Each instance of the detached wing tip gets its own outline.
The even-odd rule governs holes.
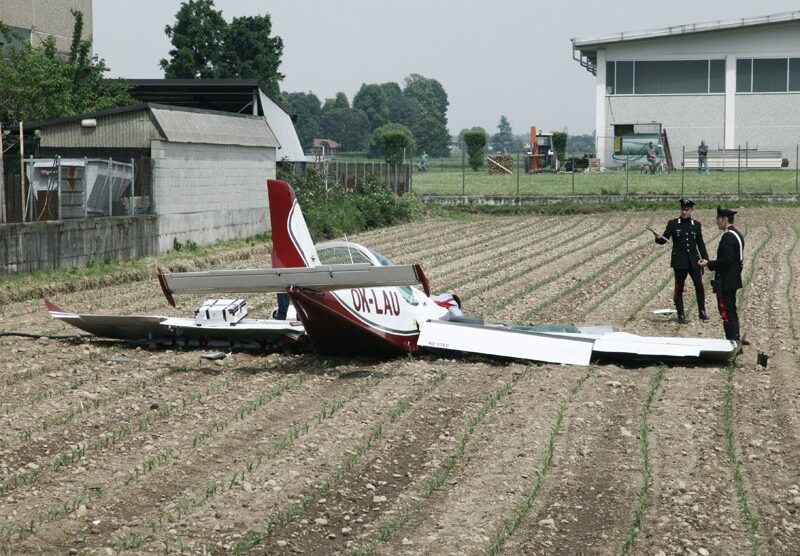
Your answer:
[[[43,300],[46,308],[48,312],[52,313],[56,312],[57,313],[64,313],[69,312],[55,304],[45,297]]]
[[[157,276],[162,292],[170,305],[173,307],[177,307],[175,301],[171,291],[168,286],[165,274],[161,267],[157,266]]]

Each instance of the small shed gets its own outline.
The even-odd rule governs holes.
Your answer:
[[[45,156],[113,158],[126,161],[137,158],[137,173],[148,172],[153,210],[158,218],[159,251],[171,249],[176,241],[183,243],[190,241],[202,245],[263,232],[269,229],[266,180],[275,177],[278,141],[264,117],[154,104],[141,104],[127,107],[25,125],[28,132],[38,130],[40,154]]]

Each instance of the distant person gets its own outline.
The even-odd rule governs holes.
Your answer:
[[[718,247],[716,260],[708,260],[704,257],[697,262],[701,267],[710,269],[715,271],[715,276],[712,282],[712,288],[716,295],[720,315],[722,319],[726,339],[743,344],[748,343],[740,340],[739,320],[736,304],[736,291],[742,287],[742,278],[743,258],[745,242],[741,233],[733,227],[735,211],[718,207],[716,222],[719,229],[723,231]]]
[[[704,173],[707,175],[709,174],[708,165],[708,147],[702,138],[697,149],[698,157],[698,174]]]
[[[652,141],[648,143],[646,154],[647,160],[650,167],[650,173],[655,175],[656,169],[656,156],[655,147]]]
[[[703,239],[701,223],[693,219],[694,201],[683,197],[680,201],[680,217],[669,220],[663,235],[654,232],[656,243],[663,245],[672,238],[671,266],[674,271],[674,287],[673,298],[677,314],[677,322],[684,325],[687,321],[685,314],[683,296],[684,288],[687,275],[691,277],[695,290],[700,320],[705,321],[709,320],[705,307],[705,296],[702,276],[703,268],[698,264],[699,260],[708,258],[708,253]]]
[[[429,157],[425,151],[424,150],[420,157],[419,168],[420,172],[426,172],[427,170],[427,165]]]

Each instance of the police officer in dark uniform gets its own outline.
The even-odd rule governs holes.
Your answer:
[[[708,321],[708,316],[705,309],[705,296],[702,278],[703,269],[698,264],[699,259],[708,259],[706,246],[703,239],[701,223],[693,218],[694,203],[691,199],[681,198],[680,203],[681,212],[679,217],[669,221],[663,234],[659,235],[654,230],[655,242],[662,245],[672,238],[671,266],[674,270],[675,277],[673,298],[677,312],[677,321],[682,324],[687,323],[684,309],[683,296],[684,287],[687,275],[691,277],[695,290],[699,314],[699,318],[703,321]]]
[[[742,287],[742,273],[744,249],[744,239],[741,233],[733,227],[735,211],[718,207],[716,222],[719,229],[723,231],[718,247],[716,260],[701,259],[698,263],[701,267],[707,267],[716,273],[711,287],[716,294],[719,312],[722,318],[726,339],[740,342],[739,320],[736,305],[736,291]]]

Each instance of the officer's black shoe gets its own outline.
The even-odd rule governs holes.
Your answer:
[[[702,321],[707,321],[710,319],[709,318],[705,310],[700,310],[699,313],[699,319]]]
[[[677,316],[677,322],[680,324],[687,324],[687,321],[685,315],[686,314],[680,313]]]

